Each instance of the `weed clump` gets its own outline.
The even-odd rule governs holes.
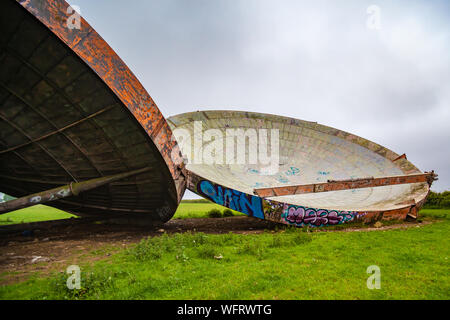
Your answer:
[[[259,260],[263,260],[267,253],[266,248],[266,247],[263,242],[257,241],[245,241],[244,244],[238,247],[237,252],[238,254],[242,254],[254,256]]]
[[[205,245],[198,248],[197,252],[196,252],[198,257],[204,259],[212,259],[220,255],[218,248],[210,244],[206,245]]]
[[[289,247],[296,246],[308,243],[312,241],[312,237],[310,233],[305,232],[301,230],[290,229],[286,229],[286,233],[279,233],[274,235],[268,245],[270,248]]]
[[[80,284],[81,288],[68,289],[67,282],[70,275],[60,272],[50,280],[50,292],[46,292],[51,296],[49,298],[53,299],[76,300],[80,300],[90,298],[94,298],[98,299],[101,295],[103,293],[108,290],[112,290],[116,287],[113,279],[116,275],[112,275],[102,272],[93,273],[95,272],[82,273]],[[48,296],[42,298],[46,299]]]
[[[136,246],[132,248],[127,250],[127,254],[130,255],[139,261],[155,260],[160,259],[165,252],[170,252],[174,251],[173,241],[170,241],[170,237],[166,234],[159,237],[154,237],[141,240]]]
[[[211,218],[221,218],[222,216],[222,212],[218,209],[212,209],[207,212],[207,216]]]
[[[292,234],[292,243],[295,245],[299,245],[306,244],[312,241],[312,235],[308,232],[297,232]]]
[[[231,211],[233,210],[231,210],[227,208],[228,209],[224,209],[223,212],[223,217],[229,217],[234,216],[233,212]]]
[[[282,247],[287,245],[291,242],[290,239],[284,236],[277,234],[272,237],[271,241],[268,246],[272,248]]]

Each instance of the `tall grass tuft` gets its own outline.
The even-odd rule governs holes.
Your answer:
[[[233,211],[227,208],[223,210],[223,217],[229,217],[234,216]]]
[[[207,216],[211,218],[221,218],[222,216],[222,212],[218,209],[212,209],[207,212]]]

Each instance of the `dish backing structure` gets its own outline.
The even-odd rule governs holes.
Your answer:
[[[1,61],[0,78],[0,191],[21,198],[0,204],[0,212],[4,213],[19,208],[50,201],[49,205],[83,216],[97,216],[126,214],[157,221],[164,222],[172,217],[184,193],[185,183],[182,173],[182,164],[177,144],[165,119],[150,96],[125,64],[91,26],[63,0],[31,0],[25,1],[1,0],[0,5],[0,57]],[[73,18],[78,19],[79,25],[70,24]]]
[[[181,114],[166,120],[150,96],[126,65],[88,23],[63,0],[1,0],[0,5],[0,63],[0,191],[19,198],[0,203],[0,214],[37,204],[44,203],[81,216],[110,217],[125,216],[159,223],[168,221],[174,214],[187,188],[209,200],[254,217],[297,226],[318,226],[333,225],[357,220],[396,219],[415,218],[426,198],[435,176],[434,172],[422,173],[407,159],[375,143],[345,132],[311,122],[265,114],[233,111],[206,111]],[[268,174],[265,167],[257,163],[191,163],[182,158],[189,150],[178,145],[171,130],[182,130],[193,137],[203,138],[203,130],[199,134],[194,127],[196,121],[201,121],[204,129],[212,129],[223,138],[218,143],[226,144],[226,133],[228,129],[278,130],[279,139],[267,141],[269,151],[276,142],[279,156],[275,172]],[[256,142],[245,148],[245,140],[236,143],[245,149],[235,156],[251,158],[258,151]],[[202,140],[200,147],[207,149],[211,146],[209,140]]]

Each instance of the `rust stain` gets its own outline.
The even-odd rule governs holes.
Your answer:
[[[403,155],[399,156],[393,160],[392,161],[394,162],[398,160],[403,159],[407,160],[406,154],[401,154]]]

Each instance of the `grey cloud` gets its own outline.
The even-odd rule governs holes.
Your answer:
[[[314,121],[348,131],[379,143],[399,153],[407,153],[409,159],[422,170],[436,169],[441,179],[432,186],[434,190],[441,191],[450,188],[450,130],[448,125],[450,118],[450,21],[449,17],[450,5],[448,1],[316,1],[312,2],[292,0],[275,1],[261,0],[170,0],[146,1],[79,0],[70,2],[80,6],[83,15],[116,51],[138,77],[155,100],[165,116],[200,109],[236,109],[279,114]],[[370,30],[366,27],[367,7],[375,3],[381,8],[381,31]]]

